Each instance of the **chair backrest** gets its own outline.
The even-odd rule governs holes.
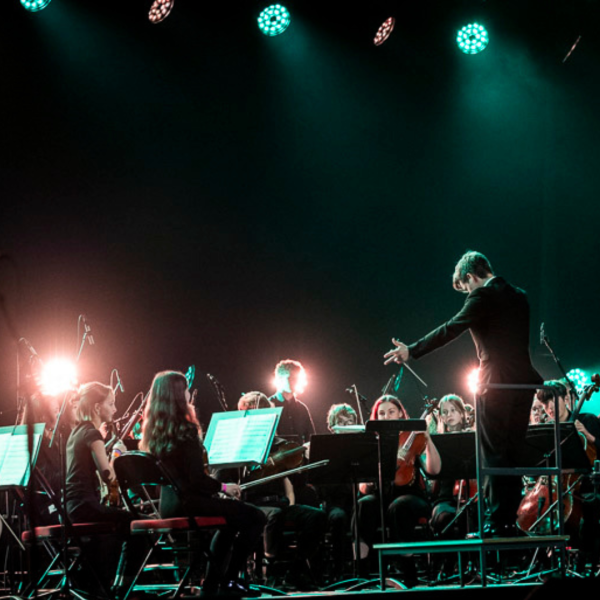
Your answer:
[[[171,488],[178,494],[179,490],[159,459],[149,453],[138,451],[129,451],[114,459],[114,467],[122,497],[130,511],[135,514],[141,512],[135,502],[130,492],[139,497],[146,506],[150,505],[152,515],[159,518],[158,507],[159,492],[161,488],[166,486]],[[155,488],[155,493],[150,493],[148,488]]]

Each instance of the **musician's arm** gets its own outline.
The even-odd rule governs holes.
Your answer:
[[[102,478],[106,482],[113,481],[116,477],[114,469],[107,456],[105,444],[103,440],[95,440],[90,444],[90,448],[96,467]]]
[[[427,441],[424,456],[424,461],[422,460],[423,468],[428,475],[436,475],[440,473],[441,469],[441,457],[428,431],[424,433]]]

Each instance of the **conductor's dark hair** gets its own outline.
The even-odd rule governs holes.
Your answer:
[[[470,274],[479,278],[484,278],[494,274],[490,262],[482,253],[475,251],[467,251],[460,259],[456,265],[453,275],[453,288],[459,291],[466,292],[464,285],[467,281],[467,275]]]

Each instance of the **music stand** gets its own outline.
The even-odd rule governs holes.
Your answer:
[[[562,422],[560,426],[561,452],[563,470],[571,470],[575,473],[585,473],[590,471],[591,466],[584,449],[575,426],[574,422]],[[551,457],[555,454],[554,429],[554,423],[529,426],[527,433],[526,442],[528,446],[528,462],[535,466],[539,466],[550,461]]]
[[[436,475],[428,474],[429,479],[446,480],[477,480],[476,457],[476,443],[474,430],[431,435],[432,441],[438,451],[441,461],[441,471]],[[477,498],[477,494],[468,500],[441,532],[442,536],[458,520],[463,513]]]
[[[31,454],[29,450],[28,425],[0,427],[0,491],[6,491],[18,488],[27,488],[30,482],[31,474],[37,460],[45,426],[44,422],[33,425],[33,446]],[[0,513],[0,520],[17,542],[21,549],[25,549],[19,537],[12,529],[4,516]]]
[[[309,475],[311,483],[319,485],[347,485],[351,483],[354,515],[353,534],[355,550],[353,564],[354,578],[358,577],[358,563],[360,556],[360,541],[358,529],[358,516],[357,495],[359,482],[371,482],[379,480],[379,464],[371,459],[378,451],[378,436],[372,433],[359,433],[350,435],[337,435],[333,434],[317,435],[312,435],[310,441],[310,463],[314,463],[324,460],[329,460],[329,464],[322,468],[313,470]],[[397,441],[383,452],[384,461],[382,469],[386,479],[393,479],[396,466]]]
[[[282,410],[282,408],[266,408],[241,411],[230,411],[213,414],[209,426],[204,443],[207,450],[209,465],[223,469],[254,465],[263,465],[267,460]]]
[[[380,514],[382,530],[382,543],[385,543],[385,518],[383,476],[383,463],[384,457],[383,450],[384,446],[395,443],[396,445],[395,453],[397,458],[400,433],[407,431],[413,432],[426,431],[427,425],[426,421],[422,419],[403,419],[399,420],[369,420],[366,424],[366,431],[375,433],[378,441],[377,447],[378,451],[379,477],[378,481],[379,485]]]

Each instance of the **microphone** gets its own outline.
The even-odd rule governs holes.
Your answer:
[[[542,345],[544,344],[545,336],[544,324],[542,321],[540,329],[540,344]]]
[[[367,402],[367,398],[363,395],[358,392],[355,388],[350,387],[345,389],[345,392],[352,395],[353,396],[356,394],[360,401]]]
[[[19,343],[23,345],[25,347],[32,357],[39,358],[38,354],[30,343],[26,338],[23,337],[19,339]]]
[[[117,382],[112,392],[116,392],[117,389],[120,389],[121,393],[124,393],[124,387],[121,380],[119,373],[117,369],[114,369],[114,373],[116,377],[117,381]]]
[[[96,345],[95,344],[94,338],[91,332],[91,328],[87,322],[86,316],[83,313],[80,317],[84,327],[84,332],[85,336],[88,341],[90,346]]]

